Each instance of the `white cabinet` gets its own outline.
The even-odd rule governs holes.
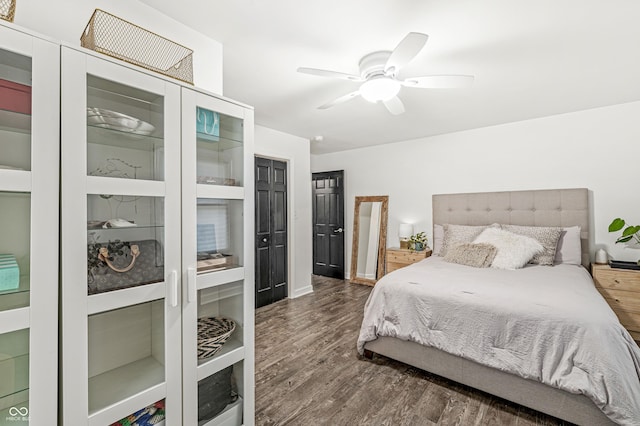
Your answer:
[[[244,414],[244,425],[252,425],[254,421],[254,301],[253,230],[254,226],[253,179],[253,110],[188,88],[182,88],[182,238],[183,288],[183,425],[240,425]],[[198,320],[202,318],[223,318],[233,321],[235,329],[216,355],[198,358]],[[234,396],[226,408],[213,409],[205,404],[210,391],[208,383],[226,379],[225,374],[231,374]]]
[[[167,425],[194,425],[206,423],[198,420],[198,382],[223,370],[230,373],[235,397],[209,424],[233,424],[234,419],[253,425],[254,412],[253,329],[253,166],[253,112],[250,108],[213,96],[156,75],[80,49],[62,47],[62,318],[62,420],[65,425],[107,425],[156,402],[165,406]],[[197,361],[197,329],[198,317],[229,317],[237,327],[220,352],[210,359]],[[198,269],[198,255],[211,258],[209,263],[224,262]]]
[[[59,101],[59,45],[0,22],[0,425],[18,424],[47,425],[55,423],[57,407],[58,307],[58,247]]]

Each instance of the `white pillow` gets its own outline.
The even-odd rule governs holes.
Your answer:
[[[564,263],[569,264],[582,265],[581,226],[574,226],[572,227],[567,227],[563,228],[557,247],[554,262],[556,264]]]
[[[529,262],[535,255],[543,252],[544,248],[536,239],[521,235],[497,228],[488,228],[475,238],[474,243],[487,243],[495,246],[498,251],[491,265],[492,268],[513,270],[521,268]]]

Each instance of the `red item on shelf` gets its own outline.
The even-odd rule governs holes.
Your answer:
[[[31,114],[31,86],[21,84],[6,80],[0,79],[0,109],[26,114]]]

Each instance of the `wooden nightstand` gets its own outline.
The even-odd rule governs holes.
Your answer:
[[[640,271],[620,269],[614,269],[607,265],[592,264],[592,273],[595,285],[618,317],[621,323],[629,332],[636,341],[640,341]]]
[[[386,269],[385,274],[395,270],[412,264],[428,257],[432,254],[432,250],[428,249],[418,252],[406,249],[395,248],[386,248]]]

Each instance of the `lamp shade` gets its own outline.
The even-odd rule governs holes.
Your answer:
[[[413,224],[401,223],[399,227],[398,236],[402,239],[408,239],[413,233]]]

